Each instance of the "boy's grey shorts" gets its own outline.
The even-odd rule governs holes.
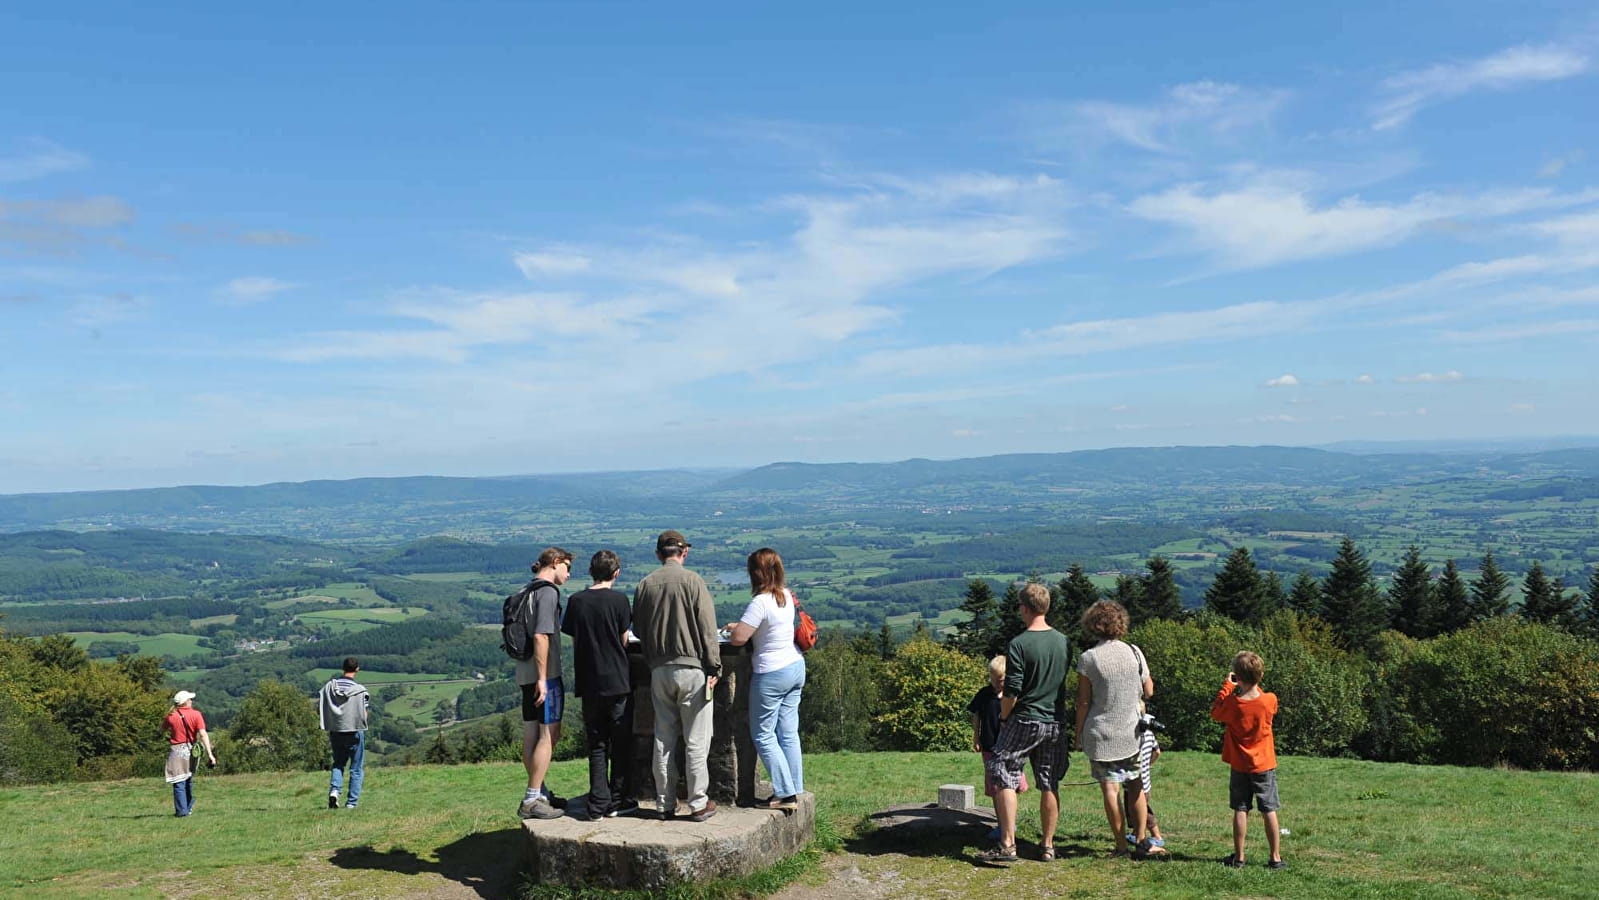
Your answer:
[[[1260,773],[1231,771],[1229,786],[1229,807],[1236,811],[1250,811],[1252,804],[1263,813],[1276,811],[1281,807],[1275,775],[1275,769]]]

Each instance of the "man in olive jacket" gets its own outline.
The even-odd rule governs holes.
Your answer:
[[[716,804],[708,798],[708,756],[712,735],[712,709],[710,699],[722,668],[712,595],[701,576],[685,568],[684,561],[691,545],[680,532],[669,530],[658,535],[656,554],[662,565],[639,583],[634,597],[633,626],[652,674],[651,691],[654,714],[653,768],[659,812],[664,820],[676,815],[676,782],[679,768],[686,772],[690,820],[700,822],[716,814]],[[681,765],[675,750],[680,735],[684,741],[687,760]]]

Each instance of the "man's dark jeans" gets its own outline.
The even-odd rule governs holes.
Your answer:
[[[623,802],[633,798],[635,792],[632,775],[633,737],[633,696],[629,694],[583,698],[583,716],[589,760],[590,787],[588,808],[591,815],[603,815]]]

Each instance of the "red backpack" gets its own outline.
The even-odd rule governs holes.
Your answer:
[[[795,604],[794,640],[796,647],[802,652],[806,652],[815,647],[818,639],[818,627],[814,619],[804,611],[797,597],[789,590],[789,595]]]

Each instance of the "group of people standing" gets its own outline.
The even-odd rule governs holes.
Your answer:
[[[1040,860],[1055,860],[1054,835],[1059,816],[1059,784],[1070,762],[1065,737],[1069,640],[1045,621],[1051,599],[1046,586],[1029,582],[1018,594],[1018,612],[1025,626],[990,667],[995,703],[979,694],[973,701],[974,745],[985,754],[985,776],[998,818],[994,847],[977,854],[982,862],[1010,862],[1018,859],[1016,840],[1017,793],[1026,789],[1023,767],[1030,761],[1040,796]],[[1083,614],[1082,628],[1095,643],[1078,658],[1074,724],[1075,747],[1089,759],[1091,779],[1099,785],[1114,855],[1161,859],[1168,855],[1149,806],[1150,764],[1159,751],[1144,704],[1156,687],[1141,649],[1126,641],[1128,613],[1120,604],[1108,600],[1095,603]],[[1212,705],[1211,716],[1224,725],[1223,759],[1232,767],[1228,803],[1233,812],[1234,852],[1223,861],[1233,869],[1243,865],[1248,811],[1258,807],[1265,820],[1273,870],[1283,868],[1278,833],[1273,721],[1277,708],[1276,696],[1259,688],[1265,665],[1256,653],[1240,652]],[[985,712],[997,720],[997,728],[982,725]]]
[[[658,817],[702,822],[717,814],[717,804],[709,796],[708,759],[712,736],[712,700],[722,672],[721,643],[752,644],[751,729],[758,756],[769,773],[775,793],[759,805],[775,809],[795,809],[804,783],[797,713],[805,678],[805,662],[794,643],[795,599],[788,589],[781,557],[769,547],[758,550],[747,558],[752,597],[741,618],[719,630],[712,595],[703,578],[684,565],[692,545],[678,530],[660,532],[655,545],[659,567],[640,580],[631,602],[613,586],[621,570],[620,558],[611,550],[598,550],[589,561],[590,588],[571,595],[563,610],[561,588],[571,576],[575,557],[562,547],[549,547],[539,555],[526,596],[531,655],[516,661],[516,681],[522,688],[523,758],[528,783],[517,813],[524,819],[553,819],[565,814],[566,805],[544,783],[565,708],[565,687],[561,673],[560,634],[572,637],[574,695],[582,701],[590,784],[584,808],[589,819],[612,817],[639,811],[633,775],[633,697],[628,651],[635,641],[650,671],[650,697],[654,713],[652,768]],[[679,807],[676,786],[680,771],[686,780],[686,812]]]

